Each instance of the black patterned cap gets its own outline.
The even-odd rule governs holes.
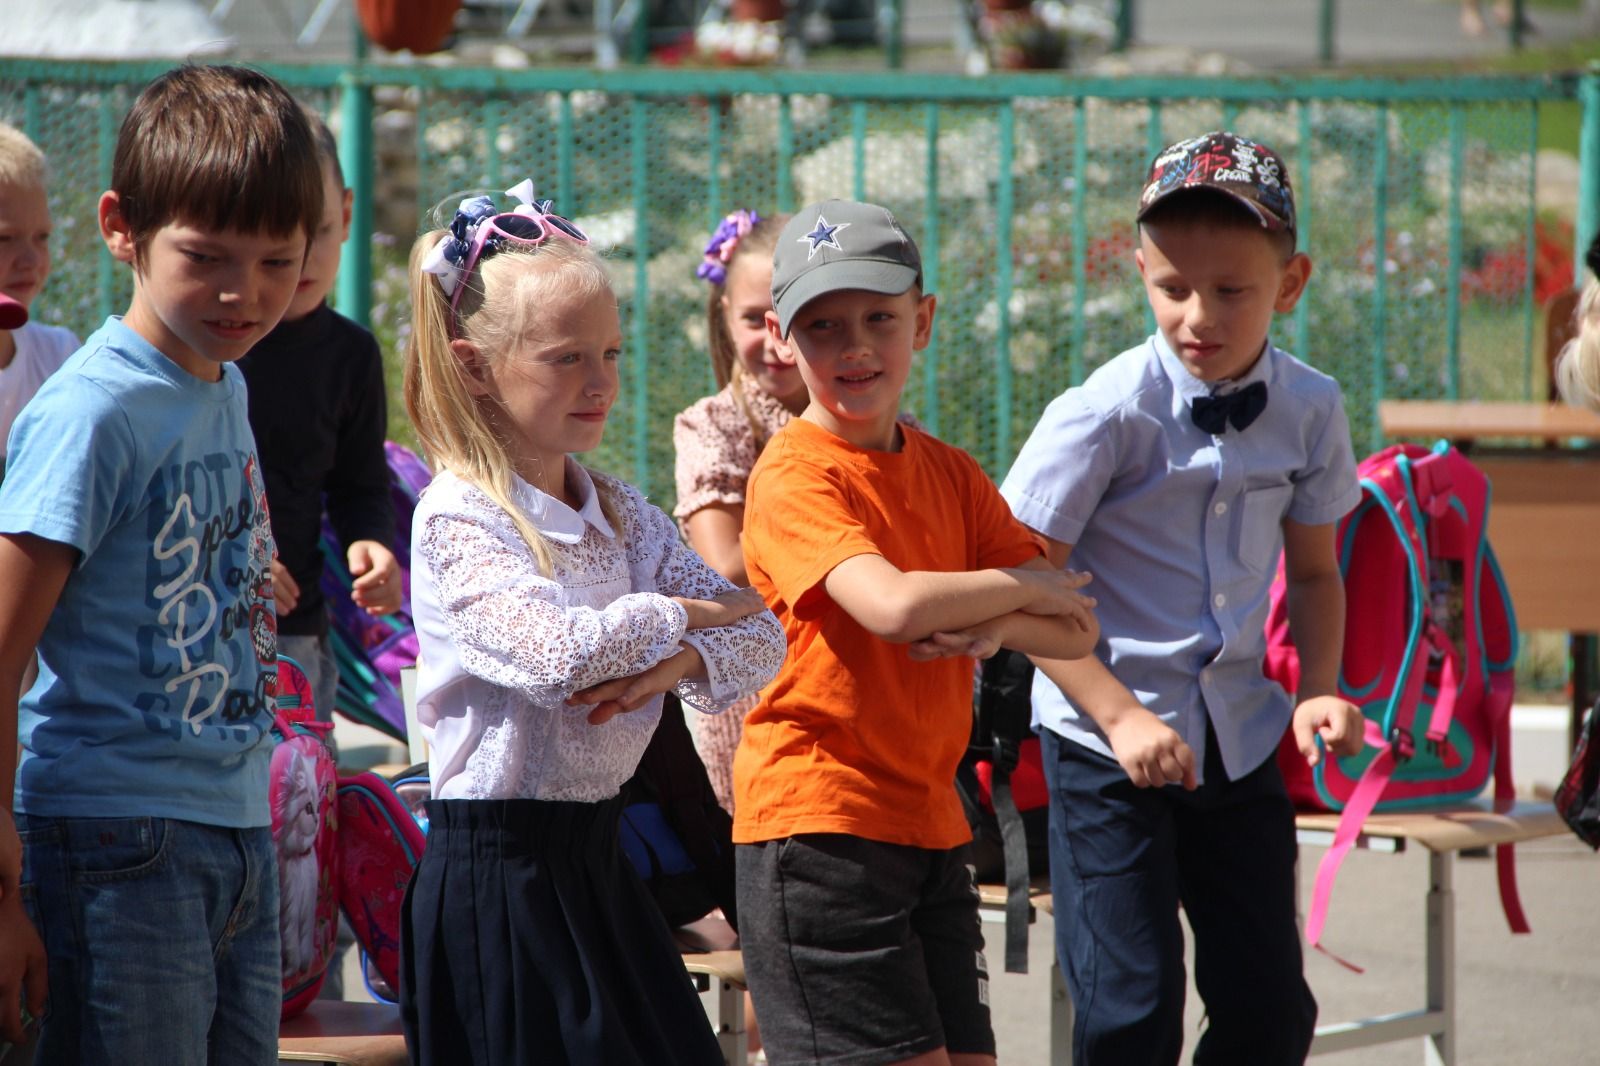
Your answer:
[[[1279,155],[1264,145],[1229,132],[1216,131],[1175,143],[1162,151],[1152,163],[1142,192],[1137,217],[1141,221],[1159,202],[1178,192],[1195,189],[1212,189],[1228,195],[1250,210],[1266,229],[1296,231],[1294,200],[1286,169]]]

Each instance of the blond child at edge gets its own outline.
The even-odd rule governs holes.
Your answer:
[[[778,623],[749,590],[736,590],[681,543],[670,518],[622,481],[591,472],[572,455],[598,447],[618,391],[621,336],[617,305],[605,266],[576,226],[554,215],[526,182],[507,192],[523,204],[502,213],[487,196],[462,200],[447,231],[426,233],[413,248],[411,282],[415,321],[405,375],[406,404],[437,475],[419,501],[413,521],[413,605],[420,646],[417,717],[431,746],[430,841],[406,895],[402,941],[401,1013],[413,1062],[421,1066],[508,1063],[711,1066],[721,1055],[659,910],[618,850],[620,787],[634,772],[660,717],[665,691],[699,712],[717,712],[770,681],[785,653]]]
[[[1018,517],[1046,538],[1052,563],[1082,565],[1097,574],[1102,637],[1095,654],[1070,663],[1035,657],[1034,711],[1051,798],[1049,843],[1060,962],[1076,1006],[1072,1060],[1080,1066],[1169,1066],[1182,1054],[1185,975],[1179,902],[1195,937],[1195,980],[1208,1017],[1193,1058],[1197,1064],[1298,1065],[1308,1052],[1317,1009],[1303,976],[1294,887],[1296,848],[1293,814],[1273,754],[1289,726],[1308,762],[1361,749],[1362,717],[1334,689],[1345,623],[1343,589],[1334,549],[1334,524],[1360,497],[1338,383],[1271,345],[1272,316],[1292,310],[1311,274],[1311,261],[1295,248],[1295,208],[1284,164],[1269,148],[1228,133],[1212,133],[1171,145],[1154,160],[1139,200],[1137,263],[1159,331],[1049,404],[1001,488]],[[1288,584],[1290,621],[1304,670],[1297,705],[1262,675],[1263,623],[1281,545]]]
[[[46,164],[43,154],[25,134],[9,125],[0,122],[0,292],[28,309],[41,292],[50,272],[52,223],[46,188]],[[72,331],[32,321],[15,330],[0,330],[0,481],[4,478],[8,436],[17,415],[42,385],[80,345]]]
[[[113,257],[132,266],[135,290],[126,316],[110,318],[39,392],[13,427],[9,475],[0,490],[0,767],[16,766],[14,736],[24,749],[13,790],[4,788],[0,820],[0,938],[14,939],[20,832],[22,902],[48,953],[48,1011],[38,1040],[40,1062],[274,1064],[281,997],[278,897],[267,782],[276,676],[270,528],[237,359],[276,324],[289,304],[323,204],[315,144],[297,101],[266,75],[238,68],[182,66],[157,78],[137,98],[118,132],[110,188],[98,201],[99,229]],[[0,944],[0,1033],[14,1028],[17,955]],[[18,707],[14,693],[27,653],[37,644],[41,676]],[[30,983],[29,1010],[41,1005]]]
[[[976,894],[967,860],[968,827],[953,780],[970,732],[973,661],[1004,646],[1064,660],[1090,652],[1097,635],[1091,600],[1077,591],[1088,579],[1050,566],[972,457],[896,420],[913,355],[929,342],[937,301],[923,292],[918,248],[887,209],[836,199],[804,208],[785,226],[776,244],[768,328],[778,358],[797,367],[810,395],[809,406],[770,441],[750,477],[742,540],[751,581],[783,623],[791,653],[749,717],[735,761],[735,838],[741,947],[769,1058],[774,1062],[993,1064],[995,1054]]]

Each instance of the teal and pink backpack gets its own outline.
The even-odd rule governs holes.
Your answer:
[[[273,733],[275,742],[269,766],[269,801],[279,880],[283,1020],[300,1013],[318,993],[335,949],[338,917],[339,856],[336,846],[338,818],[335,802],[335,760],[325,740],[332,724],[316,721],[310,684],[299,665],[286,656],[277,658],[277,697]]]
[[[338,891],[339,903],[357,943],[362,949],[368,986],[375,996],[393,1002],[399,987],[401,918],[404,894],[426,844],[426,828],[422,805],[428,794],[426,767],[422,765],[392,781],[370,770],[340,780],[338,785],[340,876]]]
[[[1391,447],[1365,459],[1358,468],[1362,500],[1337,526],[1337,547],[1346,595],[1346,625],[1338,694],[1360,707],[1366,718],[1366,748],[1354,757],[1324,758],[1311,770],[1288,735],[1277,756],[1296,808],[1342,812],[1333,843],[1319,866],[1306,927],[1307,942],[1319,946],[1334,876],[1370,812],[1426,809],[1472,799],[1493,783],[1496,809],[1508,809],[1515,797],[1511,778],[1510,725],[1518,635],[1511,600],[1486,535],[1491,490],[1486,476],[1445,441],[1430,450],[1410,444]],[[1291,694],[1298,689],[1299,661],[1289,630],[1285,582],[1281,567],[1271,595],[1265,671]],[[1500,845],[1496,852],[1502,905],[1513,933],[1529,931],[1517,892],[1512,846]]]

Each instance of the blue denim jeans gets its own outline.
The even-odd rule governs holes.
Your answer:
[[[269,828],[237,830],[161,818],[60,818],[18,815],[17,822],[24,848],[22,898],[46,945],[49,971],[49,999],[37,1051],[38,1066],[79,1062],[158,1063],[186,1066],[276,1063],[281,990],[277,872]]]

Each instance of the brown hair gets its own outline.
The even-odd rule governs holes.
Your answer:
[[[707,307],[709,353],[717,386],[721,389],[733,383],[731,394],[736,405],[750,425],[758,454],[766,442],[764,427],[748,408],[742,385],[744,376],[729,330],[723,301],[726,294],[726,281],[711,286]],[[791,217],[787,214],[781,214],[759,220],[740,241],[724,267],[730,273],[740,261],[758,256],[770,262],[780,233]]]
[[[315,139],[301,106],[277,81],[260,72],[233,66],[183,65],[153,80],[140,94],[119,129],[110,182],[139,258],[153,233],[176,220],[207,229],[286,235],[300,229],[310,244],[322,214],[322,174]]]
[[[302,106],[317,148],[324,165],[330,169],[341,189],[345,187],[344,173],[339,157],[339,148],[337,140],[319,112],[308,106]]]

